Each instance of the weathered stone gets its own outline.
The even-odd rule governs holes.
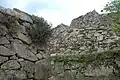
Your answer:
[[[0,44],[9,44],[10,43],[7,39],[6,37],[0,37]]]
[[[16,79],[14,80],[20,80],[18,79],[23,80],[27,79],[27,76],[25,71],[19,70],[11,70],[6,73],[15,75],[15,77]]]
[[[12,48],[11,44],[4,44],[4,47],[9,48],[7,49],[12,50]],[[13,52],[14,52],[14,51],[13,50]]]
[[[31,25],[29,24],[31,23],[23,22],[23,26],[28,27],[26,28],[30,28]]]
[[[3,63],[8,60],[8,57],[6,57],[0,56],[0,64]]]
[[[21,66],[22,64],[22,68],[25,72],[26,71],[28,78],[33,78],[34,68],[35,64],[29,61],[20,61]]]
[[[20,30],[21,33],[26,34],[27,34],[27,32],[25,26],[19,24]]]
[[[104,42],[109,43],[115,42],[111,39],[108,39]]]
[[[40,79],[43,80],[41,79],[45,80],[48,79],[51,75],[50,64],[44,59],[45,60],[41,60],[37,62],[36,61],[35,68],[35,76],[34,74],[35,79]]]
[[[28,16],[28,14],[24,12],[19,10],[19,9],[14,8],[13,10],[14,10],[19,13],[20,13],[20,14],[19,18],[24,21],[26,21],[30,23],[33,23],[32,19],[31,19],[29,14]]]
[[[19,16],[19,13],[11,9],[7,8],[0,8],[0,12],[5,13],[3,14],[7,14],[11,16]]]
[[[98,33],[97,31],[94,35],[94,36],[98,36],[102,34]]]
[[[7,34],[8,32],[8,31],[5,25],[0,24],[0,36],[3,36]]]
[[[99,47],[98,46],[97,52],[103,52],[105,50],[103,48]]]
[[[26,74],[24,71],[16,70],[0,70],[0,80],[22,80],[27,79]]]
[[[113,73],[113,66],[106,67],[103,65],[98,68],[95,68],[95,69],[89,65],[86,70],[84,74],[86,76],[108,76]]]
[[[38,53],[37,48],[35,45],[33,45],[29,46],[29,47],[34,54],[37,54]]]
[[[14,46],[15,49],[17,54],[18,54],[18,56],[32,61],[37,61],[38,60],[34,53],[33,53],[23,44],[18,43],[20,42],[15,41]]]
[[[31,23],[33,23],[32,19],[27,15],[21,12],[17,12],[19,11],[16,9],[13,10],[8,8],[0,8],[0,12],[1,12],[8,15],[13,16],[17,18],[19,18],[24,21]]]
[[[40,54],[38,54],[36,55],[38,59],[42,59],[44,57]]]
[[[18,60],[18,57],[15,55],[14,55],[9,58],[13,60]]]
[[[15,54],[12,50],[10,50],[7,48],[3,46],[0,46],[0,55],[7,56],[11,56]]]
[[[1,65],[1,69],[19,69],[20,68],[20,64],[15,60],[10,60]]]
[[[8,35],[6,35],[6,38],[11,42],[15,41],[14,40],[12,36]]]
[[[114,41],[119,40],[119,36],[115,34],[116,33],[111,30],[111,24],[108,20],[107,18],[100,14],[99,14],[95,11],[90,12],[83,16],[81,16],[73,20],[72,21],[70,26],[67,26],[63,24],[59,25],[56,28],[52,29],[52,35],[50,39],[50,42],[48,42],[48,47],[49,51],[46,50],[47,46],[43,46],[42,51],[37,49],[42,48],[32,44],[27,32],[26,29],[29,30],[33,26],[33,22],[30,15],[17,9],[11,10],[13,9],[8,9],[1,7],[0,8],[0,34],[1,38],[0,43],[0,62],[1,66],[0,66],[3,71],[0,71],[0,80],[34,80],[32,79],[41,80],[119,80],[119,66],[120,68],[119,53],[117,56],[116,53],[110,57],[108,59],[107,56],[103,54],[101,55],[97,55],[97,52],[101,52],[107,50],[111,50],[117,47],[118,45]],[[52,70],[54,75],[51,78],[51,72],[50,70],[51,66],[49,66],[49,59],[47,62],[46,57],[47,59],[51,53],[51,57],[55,57],[60,55],[64,56],[62,61],[60,56],[60,62],[51,61],[51,63],[53,66]],[[78,54],[82,55],[80,58],[68,57],[69,59],[70,60],[66,61],[65,54],[69,57],[70,54],[74,56],[73,54]],[[10,32],[16,33],[11,36]],[[56,59],[59,61],[59,57]],[[110,17],[109,20],[111,20]]]
[[[115,63],[120,67],[120,60],[119,59],[115,59]]]
[[[64,64],[65,63],[60,62],[62,63],[57,63],[57,62],[53,65],[55,66],[54,70],[54,74],[55,73],[59,74],[64,72],[64,66],[63,68]]]
[[[48,79],[50,80],[56,80],[54,76],[53,76]]]
[[[37,60],[42,60],[44,57],[44,59],[48,57],[48,54],[46,54],[46,46],[41,45],[37,46],[33,44],[27,31],[28,30],[33,26],[33,22],[31,17],[32,16],[28,14],[17,9],[12,10],[12,9],[0,7],[0,65],[0,80],[32,80],[36,78],[38,80],[39,80],[43,79],[48,80],[50,74],[50,69],[48,65],[48,61],[39,61]],[[41,49],[42,53],[39,53],[37,49]],[[39,68],[40,65],[40,70]]]
[[[28,44],[31,44],[31,42],[30,38],[21,33],[18,33],[18,38],[22,41]]]
[[[103,35],[99,35],[98,37],[97,35],[97,40],[103,40]]]

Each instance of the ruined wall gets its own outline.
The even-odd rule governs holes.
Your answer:
[[[119,39],[119,35],[118,37],[114,31],[113,31],[111,26],[112,20],[108,17],[105,15],[101,15],[96,12],[95,10],[84,15],[72,20],[70,27],[63,24],[62,24],[57,27],[53,29],[53,34],[51,40],[50,39],[49,51],[51,55],[51,63],[53,66],[52,70],[54,74],[54,75],[51,80],[119,80],[120,78],[118,74],[120,74],[119,68],[120,70],[119,62],[120,52],[116,49],[120,46],[119,45],[117,42]]]
[[[50,68],[49,64],[48,55],[45,50],[46,48],[43,46],[39,45],[37,46],[33,44],[26,30],[27,29],[33,25],[34,23],[32,20],[30,15],[21,11],[17,9],[15,9],[13,10],[0,7],[0,80],[48,80],[48,79],[50,76]]]
[[[83,16],[81,16],[77,18],[72,20],[71,25],[72,26],[59,25],[57,28],[53,29],[53,34],[50,43],[50,50],[51,54],[68,54],[66,53],[73,54],[84,54],[96,52],[100,52],[116,48],[118,45],[115,43],[119,38],[111,28],[111,22],[109,18],[99,14],[95,11],[92,11]]]
[[[53,29],[53,31],[48,47],[48,51],[47,49],[47,45],[37,45],[33,44],[30,38],[30,36],[28,36],[27,29],[29,29],[34,23],[30,15],[17,9],[13,9],[13,10],[0,7],[0,80],[119,80],[120,78],[120,52],[118,43],[115,42],[119,40],[119,38],[111,28],[111,22],[110,18],[104,15],[100,15],[95,11],[90,12],[85,15],[84,15],[72,20],[70,27],[63,24],[62,24],[57,27]],[[51,66],[50,63],[50,59],[51,61]],[[49,54],[51,54],[50,58]]]
[[[51,57],[52,61],[51,63],[53,66],[53,72],[54,76],[50,79],[53,80],[120,80],[120,74],[119,76],[120,72],[120,50],[117,50],[113,51],[106,51],[101,53],[87,54],[89,55],[84,54],[80,55],[65,55],[67,54],[54,56]]]

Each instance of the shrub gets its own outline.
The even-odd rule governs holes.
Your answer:
[[[108,16],[112,18],[112,26],[113,30],[118,31],[120,32],[120,0],[110,0],[112,1],[108,2],[102,11],[108,12],[110,14]]]
[[[107,11],[105,12],[111,12],[109,13],[116,12],[120,12],[120,0],[113,0],[109,2],[108,2],[103,10]]]
[[[33,25],[28,31],[28,33],[34,43],[41,43],[46,42],[51,35],[51,25],[49,24],[48,23],[46,20],[43,19],[45,18],[39,17],[33,15],[31,16],[33,21]]]
[[[120,32],[120,13],[109,13],[108,15],[112,20],[112,26],[113,30],[118,31]]]

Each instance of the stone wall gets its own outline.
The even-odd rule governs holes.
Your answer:
[[[85,15],[84,15],[72,20],[71,25],[69,26],[62,24],[57,27],[53,29],[52,30],[52,35],[48,43],[50,45],[40,44],[42,45],[37,45],[33,44],[27,31],[34,23],[30,15],[17,9],[13,9],[13,10],[6,8],[0,7],[0,80],[119,80],[120,78],[119,73],[120,75],[120,55],[119,44],[116,42],[119,40],[119,36],[117,36],[115,32],[111,29],[111,19],[105,15],[101,15],[99,14],[95,11],[90,12]],[[51,54],[51,56],[48,55]],[[51,59],[51,64],[50,62]]]
[[[65,26],[67,25],[62,24],[57,27],[53,29],[53,33],[51,38],[50,41],[49,47],[49,51],[51,55],[51,59],[52,69],[54,76],[50,78],[52,79],[50,80],[119,80],[120,78],[119,73],[120,75],[120,71],[119,60],[120,55],[118,40],[119,42],[119,37],[112,29],[112,22],[111,18],[107,17],[107,15],[102,15],[98,14],[95,10],[93,11],[88,13],[84,15],[77,18],[73,19],[70,26]]]
[[[51,54],[68,54],[66,53],[73,54],[84,54],[96,52],[100,52],[116,48],[118,45],[116,43],[117,40],[119,40],[119,38],[116,34],[112,29],[111,24],[111,19],[108,17],[107,16],[98,14],[96,11],[91,11],[93,12],[90,12],[85,15],[79,17],[75,19],[73,19],[70,26],[67,26],[62,24],[57,27],[54,29],[53,30],[52,38],[51,38],[49,47],[50,49]]]
[[[80,55],[65,55],[67,54],[62,55],[52,56],[51,59],[52,60],[51,63],[53,67],[52,66],[54,76],[50,79],[53,80],[120,80],[120,74],[119,76],[120,72],[120,50],[116,50],[112,51],[106,51],[101,53],[87,54],[89,55],[84,54]]]
[[[0,7],[0,80],[48,80],[51,74],[50,65],[48,58],[48,54],[45,47],[40,45],[34,45],[31,40],[26,30],[27,29],[35,23],[32,20],[30,15],[21,11],[17,9],[12,10],[7,8]]]

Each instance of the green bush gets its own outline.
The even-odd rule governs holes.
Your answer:
[[[45,43],[51,35],[51,25],[45,20],[43,19],[45,18],[39,17],[33,15],[31,16],[33,21],[33,25],[28,31],[28,33],[34,43],[43,43],[44,42]]]
[[[105,12],[111,12],[109,13],[116,12],[120,12],[120,0],[110,0],[112,1],[108,2],[103,10],[107,11]]]
[[[110,0],[112,1],[108,2],[102,11],[104,11],[108,13],[108,16],[112,18],[112,26],[113,30],[118,31],[120,31],[120,0]]]
[[[120,32],[120,13],[118,12],[116,13],[108,13],[108,15],[112,20],[112,26],[113,30],[118,31]]]

